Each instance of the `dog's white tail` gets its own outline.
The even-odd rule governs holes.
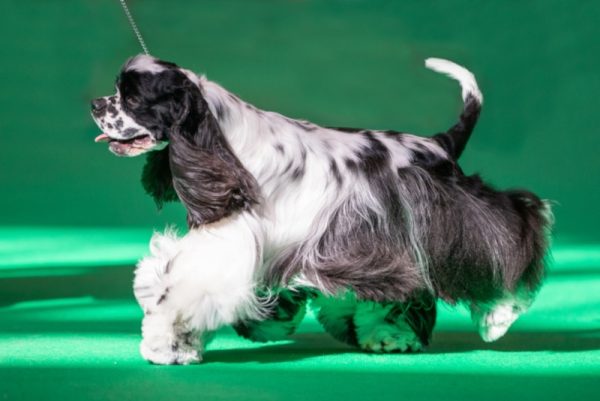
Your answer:
[[[444,133],[436,135],[433,138],[441,147],[445,149],[450,157],[457,161],[464,149],[477,122],[483,100],[482,94],[472,73],[463,67],[445,59],[433,58],[429,58],[425,60],[425,66],[430,69],[444,74],[460,82],[462,90],[462,97],[464,104],[463,111],[459,117],[459,121]]]
[[[471,95],[476,98],[480,105],[483,103],[483,97],[473,74],[465,68],[448,60],[437,58],[429,58],[425,60],[425,66],[430,69],[437,72],[442,73],[458,81],[462,88],[462,95],[463,101],[466,101],[469,95]]]

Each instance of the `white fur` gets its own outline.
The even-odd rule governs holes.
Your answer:
[[[464,101],[469,94],[473,95],[481,105],[483,102],[483,97],[474,76],[470,71],[459,65],[447,60],[438,58],[428,58],[425,62],[426,67],[437,72],[445,74],[459,82],[462,88],[462,97]]]
[[[503,336],[517,319],[522,314],[531,306],[533,299],[531,292],[524,289],[520,289],[514,293],[507,293],[501,298],[487,304],[479,304],[471,306],[471,313],[472,319],[478,327],[479,333],[482,339],[487,342],[493,342]]]
[[[132,70],[140,72],[149,72],[155,74],[159,73],[165,70],[165,67],[157,63],[155,58],[151,56],[147,55],[140,55],[133,59],[133,62],[127,65],[127,70]]]
[[[150,247],[151,255],[141,260],[135,273],[134,290],[137,299],[144,310],[142,353],[145,358],[156,363],[188,363],[198,361],[200,357],[197,353],[202,347],[201,343],[184,344],[185,333],[205,333],[244,318],[261,318],[261,300],[256,298],[254,291],[254,276],[258,263],[261,259],[255,217],[249,213],[241,213],[235,216],[192,230],[183,237],[177,238],[172,231],[153,235]]]

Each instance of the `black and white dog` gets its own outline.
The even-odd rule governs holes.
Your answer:
[[[92,116],[103,132],[95,141],[105,142],[116,155],[132,156],[148,153],[141,182],[160,207],[163,202],[180,200],[187,209],[189,232],[179,239],[172,231],[154,235],[150,244],[151,255],[138,262],[133,292],[144,311],[141,352],[145,359],[160,364],[185,364],[199,361],[209,333],[231,323],[240,335],[259,341],[279,339],[292,333],[303,317],[310,299],[324,328],[337,339],[372,352],[418,351],[428,344],[435,321],[436,300],[467,305],[484,341],[493,341],[504,335],[514,320],[530,306],[544,276],[543,262],[551,219],[549,204],[525,190],[497,191],[476,176],[465,176],[457,162],[478,119],[483,97],[471,72],[447,60],[427,59],[426,66],[460,81],[465,106],[458,122],[447,131],[428,138],[392,131],[324,127],[258,109],[214,83],[172,63],[141,55],[128,60],[117,79],[116,94],[92,101]]]

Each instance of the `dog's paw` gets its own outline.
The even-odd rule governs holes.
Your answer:
[[[146,315],[142,323],[142,333],[143,339],[140,345],[140,352],[144,359],[156,364],[186,364],[197,363],[201,361],[202,341],[199,331],[189,329],[185,322],[176,319],[174,320],[167,316],[159,314],[153,315]]]
[[[474,319],[478,325],[479,333],[482,339],[486,342],[492,342],[504,336],[513,323],[519,316],[519,314],[511,304],[500,304],[490,311],[475,315]]]
[[[420,341],[416,335],[408,325],[403,329],[395,325],[387,324],[384,324],[373,327],[371,331],[367,333],[361,333],[358,338],[360,349],[371,352],[380,353],[420,351],[423,347]]]
[[[419,351],[423,349],[423,345],[415,332],[406,321],[404,315],[399,315],[392,319],[390,317],[390,312],[394,306],[390,304],[381,304],[369,302],[362,302],[358,307],[354,319],[357,341],[360,348],[366,351],[379,353],[388,352],[402,352]]]
[[[159,346],[144,340],[140,346],[140,353],[144,359],[154,364],[167,365],[185,365],[199,363],[202,359],[198,350],[191,345],[173,342],[168,346]]]

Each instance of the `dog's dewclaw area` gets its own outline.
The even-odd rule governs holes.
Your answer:
[[[553,250],[554,261],[548,279],[532,308],[515,323],[506,336],[493,343],[483,343],[465,310],[441,306],[432,344],[425,353],[384,355],[364,354],[334,341],[324,333],[312,315],[307,316],[299,332],[287,341],[259,345],[240,338],[229,328],[221,330],[206,352],[202,364],[189,366],[154,366],[144,361],[139,354],[141,312],[132,296],[131,283],[134,262],[145,252],[150,233],[146,230],[100,229],[75,230],[46,228],[38,230],[13,228],[0,230],[0,400],[127,400],[201,399],[206,400],[412,400],[491,400],[548,399],[591,400],[600,398],[600,246],[557,244]]]

